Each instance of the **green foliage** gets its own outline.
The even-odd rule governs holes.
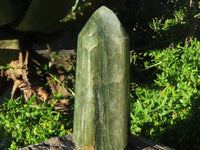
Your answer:
[[[67,99],[63,95],[61,90],[57,93],[53,93],[53,96],[50,97],[56,101],[53,103],[43,103],[38,99],[34,96],[29,100],[27,102],[23,102],[23,97],[20,97],[14,101],[10,100],[6,103],[3,103],[0,107],[0,149],[18,149],[19,147],[23,147],[28,145],[42,142],[52,137],[57,136],[64,136],[72,131],[72,127],[73,119],[71,115],[64,115],[59,112],[53,109],[56,102],[63,99]],[[53,51],[51,55],[51,60],[48,65],[43,66],[43,71],[49,76],[53,77],[52,81],[46,84],[47,85],[51,82],[55,81],[59,83],[68,89],[73,95],[68,99],[69,101],[74,100],[74,86],[72,81],[75,77],[75,67],[72,61],[70,67],[65,71],[67,80],[63,84],[57,77],[57,76],[50,71],[51,67],[55,60],[61,58]],[[0,70],[3,69],[12,69],[9,65],[5,66],[0,66]],[[38,72],[43,73],[38,67]],[[73,111],[73,104],[70,104],[71,107]],[[62,66],[62,63],[57,65]]]
[[[84,3],[80,6],[75,9],[73,10],[75,11],[73,11],[62,19],[62,20],[59,21],[61,22],[69,22],[73,20],[76,20],[77,18],[77,16],[83,16],[84,14],[85,9],[89,9],[92,4],[91,2],[86,2]]]
[[[71,132],[72,128],[72,119],[67,116],[63,116],[60,112],[53,110],[54,104],[52,103],[48,104],[46,103],[42,103],[35,97],[33,97],[28,101],[24,103],[22,101],[22,97],[14,101],[10,100],[8,103],[4,103],[0,109],[0,145],[0,149],[17,149],[17,148],[45,141],[46,140],[51,137],[58,136],[63,136]]]
[[[46,63],[43,68],[43,70],[46,72],[44,73],[52,77],[52,81],[51,79],[48,83],[45,84],[46,86],[55,81],[57,82],[68,90],[68,91],[74,96],[70,98],[73,99],[74,99],[75,94],[74,90],[75,92],[74,86],[75,86],[73,82],[74,79],[75,81],[75,66],[73,62],[71,60],[70,63],[70,67],[65,70],[65,75],[67,79],[66,78],[65,83],[62,83],[57,77],[57,75],[51,73],[51,71],[50,71],[52,67],[52,65],[56,59],[61,59],[62,57],[58,55],[57,54],[56,52],[52,52],[51,55],[51,60],[48,65]],[[59,65],[58,63],[58,67],[62,67],[63,64],[60,63]],[[55,92],[54,94],[56,94]]]
[[[72,8],[72,12],[75,10],[79,2],[79,0],[76,0],[74,6]]]
[[[198,41],[199,35],[200,1],[176,0],[127,0],[128,4],[124,7],[122,5],[121,11],[116,13],[129,34],[131,42],[131,52],[132,56],[131,69],[131,133],[148,138],[178,149],[200,149],[200,140],[199,136],[200,132],[200,102],[199,100],[200,94],[199,90],[200,86],[199,68],[200,64],[199,58],[200,54],[200,42]],[[51,111],[53,109],[45,104],[40,104],[36,107],[28,102],[22,105],[19,99],[14,102],[9,101],[0,108],[0,135],[4,139],[0,138],[0,149],[6,148],[10,147],[14,149],[27,144],[37,143],[46,140],[50,135],[46,135],[47,131],[57,129],[51,135],[52,136],[61,134],[60,128],[61,124],[67,125],[64,129],[71,129],[65,121],[65,118],[59,117],[59,121],[51,121],[56,117],[58,112]],[[75,7],[72,7],[72,12],[67,14],[60,22],[69,22],[83,16],[89,9],[95,7],[88,1],[84,1],[80,6],[78,0],[76,0]],[[75,65],[67,70],[68,74],[68,79],[64,86],[74,95],[74,88],[70,85],[74,75]],[[43,68],[49,76],[53,77],[52,81],[61,82],[47,69],[52,66],[50,65]],[[54,93],[54,99],[62,99],[62,94],[58,94]],[[40,130],[42,138],[33,132],[35,128]],[[193,37],[197,37],[196,39],[186,42]],[[30,140],[26,137],[31,133]],[[5,69],[10,66],[5,66],[0,69]],[[49,124],[49,120],[56,124]],[[49,119],[44,116],[53,116]],[[42,128],[45,122],[46,128]],[[67,121],[70,125],[72,121]],[[23,120],[32,120],[27,122]],[[41,112],[40,115],[36,113]]]
[[[170,43],[177,44],[181,41],[183,41],[188,37],[199,37],[199,19],[200,9],[198,1],[178,0],[147,0],[149,1],[141,0],[127,0],[128,2],[119,16],[121,20],[128,32],[130,36],[131,40],[131,49],[134,49],[140,52],[149,49],[165,48],[169,46]]]
[[[128,31],[132,40],[131,45],[132,53],[131,70],[131,82],[134,83],[132,87],[131,97],[132,101],[131,106],[131,130],[134,134],[148,138],[178,149],[200,149],[200,141],[199,136],[200,130],[199,126],[200,120],[199,118],[200,110],[199,92],[200,84],[199,68],[200,64],[199,58],[200,54],[199,29],[199,23],[200,5],[198,1],[172,0],[162,1],[152,0],[148,1],[140,0],[134,0],[134,7],[137,9],[126,11],[132,15],[131,22],[132,28]],[[153,11],[152,7],[156,8]]]
[[[181,25],[185,24],[186,22],[183,20],[185,15],[183,11],[181,10],[177,11],[174,11],[174,18],[163,20],[165,19],[158,19],[157,17],[153,18],[152,23],[149,24],[151,28],[152,29],[161,36],[163,36],[162,33],[163,35],[163,31],[165,31],[169,30],[175,26],[180,24]]]
[[[196,149],[200,147],[200,140],[199,138],[200,130],[199,126],[200,122],[200,91],[199,93],[200,87],[200,59],[199,61],[200,53],[200,42],[195,39],[190,42],[187,42],[185,46],[182,47],[180,43],[175,49],[167,49],[148,52],[143,55],[147,55],[152,58],[150,61],[145,61],[144,65],[147,71],[152,69],[156,70],[156,75],[151,84],[142,84],[136,88],[135,92],[136,96],[136,99],[134,103],[132,103],[131,122],[131,132],[137,135],[145,136],[146,137],[160,142],[169,146],[174,147],[178,149]]]

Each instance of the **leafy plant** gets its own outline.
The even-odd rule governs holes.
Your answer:
[[[71,60],[70,63],[70,67],[65,70],[65,75],[67,79],[66,79],[65,83],[63,83],[59,80],[57,76],[50,71],[53,63],[54,63],[55,59],[61,59],[61,56],[59,56],[55,53],[57,52],[52,52],[51,56],[51,60],[48,65],[46,63],[43,68],[43,70],[46,72],[44,73],[48,75],[53,78],[51,79],[53,80],[51,80],[45,84],[48,85],[53,82],[55,81],[57,82],[64,87],[74,96],[75,96],[73,79],[74,81],[75,79],[75,65]],[[62,67],[63,64],[59,64],[56,66],[61,67]],[[56,92],[55,94],[57,94]]]
[[[68,22],[74,20],[76,20],[77,16],[84,16],[84,11],[89,8],[92,4],[91,2],[85,2],[83,3],[82,1],[83,4],[77,7],[78,3],[79,2],[76,2],[75,7],[71,7],[73,8],[71,13],[67,14],[64,18],[59,21],[62,22]]]
[[[36,97],[32,97],[29,101],[22,103],[22,96],[14,101],[10,100],[6,103],[3,103],[0,109],[0,136],[1,134],[0,143],[0,149],[15,149],[20,147],[45,141],[46,140],[51,137],[58,136],[63,136],[70,133],[72,130],[72,118],[69,118],[69,116],[64,116],[58,111],[53,111],[54,103],[49,104],[40,102]]]
[[[71,114],[65,115],[61,114],[59,111],[55,111],[54,108],[55,103],[65,98],[64,97],[61,90],[57,93],[53,93],[51,97],[55,100],[54,103],[43,103],[35,96],[31,97],[28,101],[24,102],[22,96],[13,101],[9,99],[7,103],[3,103],[0,109],[0,149],[18,149],[19,147],[23,147],[31,144],[35,144],[46,140],[51,137],[58,136],[63,136],[71,132],[72,132],[72,127],[73,119]],[[67,79],[64,83],[59,80],[53,73],[49,71],[54,63],[55,59],[61,59],[56,53],[52,53],[51,60],[48,65],[44,65],[42,73],[38,67],[38,73],[42,74],[44,71],[49,76],[53,77],[51,82],[55,81],[61,84],[69,90],[73,94],[74,87],[72,81],[75,77],[75,68],[74,63],[71,62],[71,66],[66,70],[64,70]],[[8,69],[12,68],[8,65],[6,66],[0,66],[0,69]],[[73,111],[73,103],[71,100],[70,105]],[[70,100],[74,99],[74,96],[67,99]],[[61,63],[58,67],[60,67]]]
[[[131,122],[131,129],[132,133],[152,139],[173,147],[180,149],[184,149],[188,146],[192,149],[199,147],[200,140],[198,137],[200,130],[199,125],[200,121],[199,117],[200,109],[200,98],[199,100],[200,92],[199,93],[200,85],[200,75],[199,77],[200,69],[200,63],[199,59],[200,55],[200,42],[195,39],[190,42],[187,42],[185,46],[181,46],[181,43],[175,48],[173,50],[169,49],[160,50],[144,53],[153,59],[145,62],[146,69],[155,68],[156,70],[156,77],[151,84],[142,84],[136,88],[135,92],[136,94],[136,99],[134,103],[132,103]],[[192,142],[192,145],[189,143]]]

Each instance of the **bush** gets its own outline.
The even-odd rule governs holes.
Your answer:
[[[190,42],[187,42],[185,46],[182,47],[180,43],[175,49],[167,49],[154,51],[143,54],[152,58],[151,60],[144,63],[146,70],[152,69],[156,74],[155,78],[151,83],[147,84],[143,83],[135,89],[136,99],[134,103],[132,103],[131,122],[131,132],[134,134],[146,137],[151,139],[173,147],[179,149],[195,149],[200,148],[200,137],[199,139],[200,129],[199,125],[200,123],[200,91],[200,75],[199,77],[200,69],[200,50],[200,42],[195,39]],[[151,74],[149,71],[149,77]]]
[[[33,96],[30,100],[24,103],[22,102],[22,98],[18,98],[16,101],[9,100],[9,102],[2,104],[2,107],[0,109],[0,149],[15,149],[26,146],[32,144],[39,143],[44,141],[51,137],[58,136],[63,136],[71,132],[72,128],[72,119],[68,116],[64,116],[58,111],[53,110],[54,105],[52,102],[50,105],[46,103],[42,103]]]

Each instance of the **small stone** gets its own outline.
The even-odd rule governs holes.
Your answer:
[[[71,134],[69,135],[68,135],[61,137],[54,137],[49,139],[43,143],[41,143],[33,145],[29,145],[29,146],[18,149],[19,150],[55,150],[53,149],[58,150],[82,150],[76,145],[77,144],[73,142],[73,135]]]

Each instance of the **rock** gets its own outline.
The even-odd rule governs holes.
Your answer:
[[[45,142],[43,143],[32,145],[30,145],[26,147],[18,149],[19,150],[81,150],[76,144],[73,140],[73,134],[72,134],[61,137],[55,137],[51,138]],[[129,138],[129,144],[126,148],[125,150],[174,150],[174,149],[164,145],[154,142],[144,138],[133,135],[132,134]],[[0,140],[1,142],[1,138]],[[3,142],[5,142],[4,140]]]
[[[33,145],[28,146],[23,148],[19,148],[18,150],[82,150],[73,142],[72,135],[71,133],[70,135],[68,135],[61,137],[54,137],[49,139],[43,143],[41,143]]]
[[[150,140],[146,139],[142,137],[136,136],[132,134],[131,135],[129,138],[129,144],[127,148],[124,150],[174,150],[174,149],[167,146],[163,145],[159,143],[154,142]]]
[[[75,101],[74,124],[73,130],[74,132],[74,141],[80,146],[82,150],[94,149],[101,150],[121,150],[125,148],[128,142],[129,128],[129,39],[120,22],[113,12],[102,5],[91,17],[79,34],[78,39],[77,59],[76,82],[76,94]]]

